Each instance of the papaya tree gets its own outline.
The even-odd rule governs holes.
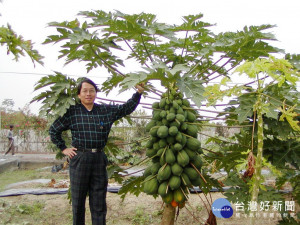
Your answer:
[[[225,195],[233,202],[265,202],[280,201],[284,202],[283,194],[279,194],[281,186],[288,180],[293,188],[292,196],[299,203],[299,191],[297,187],[299,183],[297,180],[299,168],[299,147],[298,149],[300,127],[299,122],[299,94],[296,88],[296,83],[299,79],[299,72],[288,60],[272,58],[259,58],[253,61],[248,61],[239,67],[236,72],[247,75],[256,83],[256,88],[246,86],[240,94],[236,90],[240,87],[234,87],[223,92],[224,95],[231,93],[235,89],[236,99],[230,102],[231,106],[225,109],[226,117],[226,123],[231,126],[233,125],[252,124],[252,127],[245,127],[241,133],[237,134],[232,142],[222,146],[223,150],[222,155],[222,161],[217,161],[216,167],[219,169],[223,168],[228,172],[229,176],[227,180],[228,186],[233,184],[236,186],[229,189]],[[266,186],[265,179],[262,174],[262,167],[267,167],[277,179],[277,185],[274,187]],[[255,218],[251,217],[251,224],[255,224]],[[220,92],[214,100],[223,95]],[[243,175],[241,172],[242,168],[246,170]],[[291,216],[287,224],[294,219]]]
[[[274,26],[266,25],[244,27],[241,31],[215,34],[210,30],[212,24],[202,21],[202,14],[184,16],[181,25],[171,25],[158,22],[155,15],[143,13],[130,15],[117,11],[109,13],[99,10],[80,12],[74,21],[50,22],[49,27],[55,27],[58,34],[50,35],[43,44],[62,43],[59,58],[64,58],[67,64],[75,61],[84,62],[88,72],[99,67],[105,67],[109,75],[108,79],[102,84],[101,91],[108,93],[115,88],[120,88],[120,92],[132,88],[137,84],[142,82],[146,83],[146,91],[144,97],[149,98],[154,95],[159,100],[152,105],[153,111],[151,121],[146,125],[150,135],[147,144],[147,155],[151,165],[146,169],[143,177],[129,179],[125,181],[120,192],[123,198],[128,191],[138,195],[142,190],[156,197],[160,195],[165,203],[165,208],[161,224],[174,224],[175,208],[181,208],[188,201],[189,189],[193,186],[199,186],[207,194],[212,186],[219,186],[217,181],[210,177],[202,167],[202,161],[205,156],[197,137],[204,124],[199,120],[200,116],[197,111],[204,103],[211,102],[212,107],[216,103],[215,99],[224,95],[213,82],[217,81],[226,87],[226,82],[230,81],[233,69],[242,64],[245,60],[253,61],[260,57],[268,57],[272,53],[281,51],[269,44],[276,39],[268,30]],[[52,110],[65,111],[69,104],[75,104],[74,96],[68,96],[74,98],[67,105],[63,104],[58,95],[53,96],[50,92],[45,92],[35,98],[34,101],[43,100],[45,104],[52,104]],[[60,88],[62,95],[68,94],[59,83],[48,82],[46,76],[38,88],[49,85],[53,89]],[[125,72],[126,62],[136,62],[136,72]],[[208,218],[206,223],[215,225],[216,219],[207,206]],[[231,96],[241,93],[245,88],[240,86],[230,90],[227,94]],[[67,78],[62,82],[67,83]]]

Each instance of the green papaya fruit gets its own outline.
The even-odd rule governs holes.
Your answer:
[[[172,175],[169,181],[169,185],[171,189],[171,190],[175,190],[179,188],[181,184],[181,180],[179,176],[177,176],[173,175],[173,177]]]
[[[176,116],[175,113],[171,113],[171,111],[168,115],[167,113],[166,119],[170,122],[174,120]]]
[[[178,128],[175,126],[171,126],[168,131],[168,132],[170,136],[174,136],[177,135],[178,131]]]
[[[168,183],[167,181],[164,182],[159,185],[158,192],[158,194],[163,197],[165,197],[167,195]]]
[[[167,180],[170,177],[171,173],[171,169],[170,165],[165,165],[161,167],[158,172],[157,177],[158,180],[161,181]]]
[[[157,136],[160,138],[164,138],[168,136],[168,132],[169,130],[167,126],[160,126],[157,130]]]
[[[195,138],[187,138],[187,142],[186,144],[187,148],[191,149],[192,150],[196,151],[200,148],[201,144],[199,140]]]
[[[179,152],[178,151],[177,158],[177,163],[183,167],[184,167],[189,164],[190,159],[189,158],[189,157],[185,151],[183,150]]]
[[[166,152],[166,163],[170,164],[171,166],[176,160],[175,156],[171,149],[167,149]]]
[[[183,170],[183,169],[178,163],[174,163],[171,167],[172,173],[173,174],[177,176],[180,176],[182,174]]]

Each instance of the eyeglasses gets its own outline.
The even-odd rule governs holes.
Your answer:
[[[82,90],[82,93],[87,94],[87,93],[94,94],[97,92],[94,90]]]

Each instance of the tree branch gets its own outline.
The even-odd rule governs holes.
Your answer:
[[[116,72],[120,75],[124,77],[125,77],[125,75],[117,69],[112,66],[109,64],[98,55],[97,52],[96,52],[91,44],[89,44],[90,47],[95,56],[101,61],[108,67],[112,70]]]
[[[257,80],[250,82],[243,85],[241,86],[248,86],[249,85],[257,82]],[[269,77],[270,76],[266,76],[262,78],[259,79],[262,80],[263,80]]]
[[[206,68],[198,73],[199,74],[201,74],[208,70],[219,62],[225,57],[227,56],[225,55],[223,56],[221,56],[219,60],[218,60],[213,64],[207,68]]]
[[[139,58],[138,54],[135,52],[133,48],[129,45],[128,41],[123,38],[123,39],[126,44],[135,55],[138,59]],[[144,65],[149,68],[150,68],[145,61]]]
[[[229,58],[225,63],[216,70],[212,72],[212,73],[207,76],[207,78],[208,78],[218,71],[222,68],[226,66],[232,59],[233,58]],[[237,65],[239,64],[237,63],[233,68]]]
[[[203,56],[199,59],[199,62],[194,65],[191,69],[192,70],[188,71],[188,75],[189,74],[202,62]]]
[[[186,44],[188,33],[188,31],[186,31],[186,34],[184,44],[182,49],[181,58],[183,58],[183,55]]]
[[[215,79],[221,76],[227,76],[224,74],[219,74],[219,75],[215,77],[208,80],[208,82],[210,82]],[[227,74],[230,70],[231,70],[235,68],[238,64],[235,65],[226,71]]]
[[[148,56],[152,63],[153,61],[153,60],[150,54],[151,53],[149,53],[144,41],[142,33],[141,35],[142,43],[146,52]]]
[[[254,125],[249,125],[235,126],[227,126],[219,125],[205,124],[201,124],[201,126],[215,127],[219,127],[234,128],[240,128],[247,127],[251,127]]]

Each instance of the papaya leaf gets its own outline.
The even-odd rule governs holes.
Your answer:
[[[33,98],[32,102],[38,101],[42,101],[43,105],[42,105],[40,113],[45,113],[44,116],[48,117],[54,117],[62,116],[72,104],[73,106],[78,101],[76,88],[78,83],[80,82],[82,78],[79,78],[77,81],[62,74],[58,72],[55,72],[56,75],[51,75],[43,77],[39,80],[35,86],[34,91],[39,90],[43,88],[47,88],[50,90],[45,91]]]
[[[281,115],[279,120],[282,121],[285,119],[289,122],[290,125],[294,130],[299,132],[300,130],[299,122],[298,120],[294,120],[295,117],[298,116],[298,113],[294,112],[294,110],[297,105],[295,105],[286,109],[286,108],[285,104],[282,105],[284,106],[278,109],[281,111],[282,115]]]
[[[253,109],[255,104],[256,104],[256,98],[255,94],[245,94],[239,97],[240,105],[236,108],[235,112],[237,113],[237,118],[239,122],[239,123],[243,123],[247,118],[252,117],[253,113]]]
[[[289,61],[299,72],[300,70],[300,54],[286,54],[285,57],[285,59]]]
[[[171,70],[168,71],[174,76],[176,73],[181,72],[187,72],[191,69],[190,68],[183,64],[179,64],[175,65]]]
[[[138,84],[145,80],[147,78],[147,74],[144,72],[141,72],[137,73],[131,73],[127,74],[123,81],[120,84],[121,88],[120,93],[126,90],[134,87]]]
[[[294,86],[298,80],[300,76],[299,72],[298,72],[291,67],[293,67],[287,60],[283,59],[278,59],[270,55],[268,59],[262,58],[258,58],[253,61],[248,61],[243,64],[234,71],[240,74],[246,74],[251,78],[256,78],[258,74],[262,73],[263,75],[267,75],[273,78],[273,80],[277,81],[279,87],[282,86],[285,81],[290,81]]]
[[[125,78],[125,77],[118,74],[114,72],[111,73],[113,74],[109,77],[108,77],[106,81],[102,83],[101,90],[103,92],[107,94],[109,94],[109,92],[118,86]]]
[[[117,165],[109,165],[107,168],[107,174],[109,179],[110,179],[115,175],[113,174],[117,173],[125,171]]]
[[[206,100],[205,99],[203,96],[205,89],[203,85],[204,82],[200,80],[195,80],[192,78],[187,74],[185,74],[185,75],[177,79],[177,85],[180,91],[185,94],[187,98],[191,98],[191,99],[199,108],[201,105],[202,101]]]
[[[268,107],[264,112],[266,116],[271,118],[276,119],[278,118],[278,107],[271,105],[268,106]]]
[[[33,48],[33,43],[29,40],[24,40],[23,36],[16,34],[8,23],[7,27],[1,26],[0,29],[0,40],[1,46],[6,44],[7,48],[7,54],[13,54],[15,59],[13,60],[18,61],[21,56],[25,56],[26,53],[29,56],[31,60],[35,67],[35,62],[39,63],[39,64],[43,65],[43,61],[41,60],[45,57],[41,56],[38,51]]]
[[[142,194],[143,190],[143,186],[142,182],[143,182],[145,178],[144,176],[139,176],[141,177],[131,177],[124,181],[121,188],[118,193],[121,197],[121,198],[123,202],[125,198],[128,193],[134,194],[134,195],[138,197],[141,192]]]
[[[112,165],[107,168],[108,174],[109,179],[114,179],[117,183],[121,184],[122,183],[124,179],[122,175],[119,173],[125,171],[118,166],[116,165]]]

